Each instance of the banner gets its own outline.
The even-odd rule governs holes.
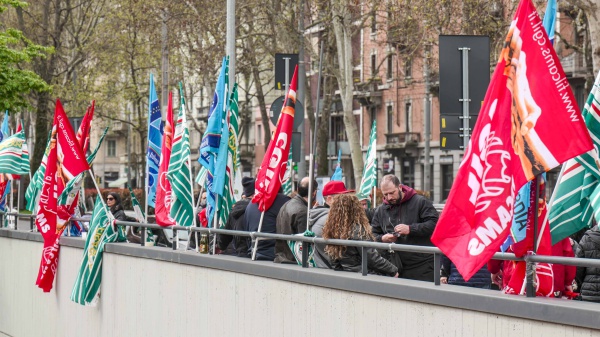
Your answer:
[[[157,185],[155,214],[157,224],[164,226],[171,226],[175,224],[175,220],[170,216],[172,192],[171,185],[167,177],[168,169],[171,156],[173,135],[173,120],[172,97],[172,92],[169,92],[165,123],[161,149],[161,155],[158,176],[158,185]]]
[[[277,125],[272,141],[269,144],[256,178],[255,187],[255,195],[251,202],[257,203],[260,211],[264,212],[270,208],[280,188],[287,169],[287,161],[291,144],[296,101],[297,77],[298,68],[296,65],[290,85]]]
[[[361,181],[360,188],[357,194],[358,200],[369,199],[374,187],[376,187],[377,181],[377,170],[376,147],[377,132],[376,131],[376,121],[373,121],[370,137],[369,145],[365,161],[363,172],[363,176]]]
[[[155,208],[159,166],[160,166],[160,160],[163,132],[163,127],[161,118],[160,103],[159,103],[155,87],[153,74],[150,74],[149,102],[148,137],[147,160],[147,189],[146,193],[148,205]]]
[[[505,240],[510,230],[516,191],[536,175],[551,169],[559,164],[592,148],[592,143],[563,70],[533,5],[530,0],[523,0],[519,5],[501,53],[468,147],[443,212],[431,239],[456,265],[462,276],[467,280],[487,262]]]

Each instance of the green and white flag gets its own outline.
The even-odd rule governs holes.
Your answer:
[[[71,296],[71,300],[82,305],[94,305],[97,301],[102,278],[102,262],[104,249],[106,244],[121,241],[125,241],[125,236],[120,226],[113,226],[112,222],[114,218],[103,204],[99,195],[96,201],[90,224],[89,233],[87,236],[81,266],[74,285]]]
[[[293,171],[292,164],[292,147],[290,144],[290,149],[288,157],[287,167],[286,172],[284,176],[282,184],[283,192],[284,194],[289,196],[292,192],[293,191],[292,180],[292,169]]]
[[[370,140],[363,171],[363,176],[361,182],[359,191],[357,192],[357,196],[360,200],[364,199],[369,198],[371,193],[373,189],[377,183],[377,177],[376,140],[376,121],[373,121],[370,137]]]
[[[233,185],[235,177],[236,169],[240,166],[239,159],[239,143],[238,139],[239,129],[238,89],[237,83],[235,83],[229,101],[229,121],[228,125],[229,129],[229,135],[227,153],[227,163],[225,176],[224,189],[222,195],[218,194],[216,195],[219,200],[219,222],[220,228],[224,228],[234,203],[236,202],[234,194],[234,189]]]
[[[59,205],[71,205],[75,199],[76,196],[81,189],[83,182],[83,178],[86,172],[82,172],[77,176],[69,181],[65,187],[63,191],[57,200]],[[87,161],[91,168],[91,166],[104,139],[108,131],[108,126],[104,131],[100,138],[98,143],[92,153],[87,156]]]
[[[135,217],[137,221],[141,223],[145,223],[146,221],[146,217],[142,209],[141,205],[135,196],[135,195],[131,187],[127,187],[129,188],[130,196],[132,203],[133,208],[135,213]],[[154,242],[154,236],[150,230],[146,228],[146,242]]]
[[[30,172],[29,156],[27,150],[27,145],[24,131],[22,130],[0,142],[0,173],[3,173],[19,175],[28,175]]]
[[[597,78],[585,104],[582,114],[594,145],[594,149],[586,153],[567,161],[563,166],[559,176],[549,206],[549,215],[550,229],[553,245],[572,234],[584,228],[591,226],[591,222],[594,211],[600,211],[600,201],[598,197],[600,186],[600,169],[598,165],[600,158],[598,151],[600,147],[600,73]]]
[[[38,169],[34,174],[31,179],[30,183],[27,189],[25,195],[26,201],[26,206],[27,210],[33,212],[38,202],[42,186],[47,164],[48,156],[50,152],[51,147],[50,136],[42,159],[41,164]]]
[[[195,180],[196,183],[204,188],[205,187],[206,179],[208,174],[208,170],[203,166],[202,165]]]
[[[180,82],[180,106],[173,139],[172,150],[167,177],[171,183],[172,193],[170,216],[175,220],[177,225],[184,226],[192,226],[194,222],[194,211],[190,162],[189,131],[187,126],[186,113],[186,109],[183,88]]]

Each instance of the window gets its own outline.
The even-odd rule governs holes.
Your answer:
[[[335,142],[340,141],[347,141],[347,136],[345,130],[343,118],[343,116],[332,116],[331,119],[330,136],[330,140]]]
[[[405,102],[405,132],[411,132],[412,118],[412,106],[411,102],[407,102],[406,104]]]
[[[376,54],[372,54],[371,57],[371,72],[374,77],[376,74],[377,62],[377,58]]]
[[[451,164],[443,164],[445,165],[440,165],[441,173],[441,199],[443,203],[447,199],[449,195],[453,182],[454,177],[453,172],[453,165]]]
[[[414,158],[407,158],[403,160],[401,179],[402,183],[403,184],[414,188],[415,179],[414,178]]]
[[[390,80],[393,78],[393,54],[390,54],[387,59],[387,70],[386,77],[389,81]]]
[[[404,70],[405,74],[405,78],[412,78],[412,59],[406,59],[405,64],[405,68]]]
[[[256,140],[256,144],[262,144],[263,137],[262,132],[262,125],[258,124],[257,127]]]
[[[393,133],[393,105],[389,104],[391,105],[387,105],[387,133]]]
[[[116,157],[116,140],[112,140],[111,139],[107,140],[107,157]]]
[[[371,17],[371,36],[376,35],[377,27],[377,20],[376,13],[374,10]]]

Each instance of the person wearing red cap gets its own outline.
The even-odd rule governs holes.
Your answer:
[[[378,242],[426,246],[433,246],[430,239],[439,217],[438,213],[429,199],[417,194],[414,189],[401,184],[399,179],[394,175],[387,175],[382,178],[380,186],[384,199],[383,204],[376,209],[372,222],[372,232]],[[393,257],[389,252],[385,251],[382,255],[398,266],[401,262],[402,267],[401,278],[429,281],[433,281],[434,258],[432,254],[424,254],[408,252],[395,252]]]
[[[319,206],[311,210],[309,216],[309,230],[315,233],[316,237],[322,237],[323,233],[323,229],[329,213],[330,206],[337,195],[349,193],[353,193],[355,190],[347,190],[345,184],[341,181],[329,181],[324,187],[322,193],[325,202],[323,206]],[[315,244],[315,252],[313,256],[316,265],[320,268],[327,268],[331,269],[332,265],[328,255],[325,251],[325,244]]]

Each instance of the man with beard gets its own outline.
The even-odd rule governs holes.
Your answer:
[[[383,204],[376,209],[372,222],[372,232],[378,242],[426,246],[433,246],[430,240],[439,216],[431,201],[423,196],[416,194],[415,190],[401,184],[399,178],[394,175],[387,175],[382,178],[380,186],[384,199]],[[432,254],[426,254],[407,252],[385,252],[381,253],[399,268],[401,278],[429,281],[433,281],[434,260]]]

